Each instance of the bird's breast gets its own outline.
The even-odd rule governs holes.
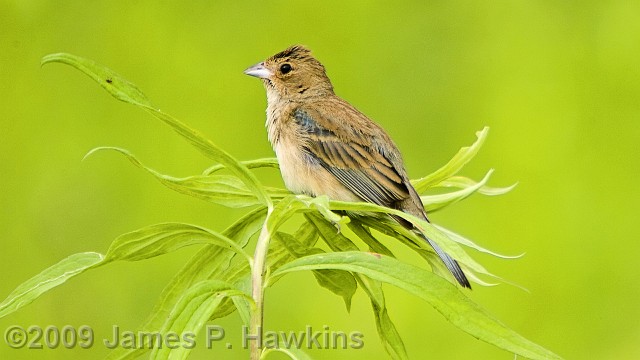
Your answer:
[[[346,201],[361,201],[358,197],[338,181],[332,174],[325,170],[314,156],[305,151],[305,137],[298,125],[293,122],[292,114],[297,105],[280,101],[274,101],[270,98],[268,102],[266,127],[267,127],[269,140],[277,156],[282,177],[287,189],[294,193],[315,196],[326,195],[332,199]]]
[[[335,200],[350,201],[361,201],[356,195],[345,187],[330,173],[321,166],[317,159],[306,153],[303,148],[302,140],[284,132],[280,134],[278,141],[274,145],[274,149],[279,163],[281,174],[287,189],[294,193],[315,196],[326,195],[330,198]]]

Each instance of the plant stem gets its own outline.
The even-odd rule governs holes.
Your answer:
[[[262,331],[263,323],[264,295],[264,279],[266,268],[266,262],[269,244],[270,240],[270,236],[267,224],[273,209],[269,206],[264,223],[259,236],[254,254],[253,264],[251,278],[252,276],[252,297],[256,306],[255,311],[251,314],[249,334],[253,337],[250,343],[250,360],[259,360],[261,356]]]

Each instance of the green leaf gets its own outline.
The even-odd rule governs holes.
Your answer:
[[[197,252],[185,266],[178,272],[164,289],[159,299],[146,320],[138,329],[149,331],[161,328],[165,320],[184,293],[196,283],[211,279],[218,279],[233,284],[243,275],[249,274],[250,268],[246,260],[236,262],[242,265],[239,273],[235,278],[229,275],[229,266],[232,259],[237,258],[236,253],[221,247],[212,245],[205,245],[201,250]],[[233,239],[242,247],[246,245],[250,237],[262,228],[267,208],[261,207],[250,212],[221,233],[227,237]],[[149,349],[141,348],[131,349],[117,348],[108,354],[107,359],[113,360],[118,359],[134,359],[149,351]],[[224,316],[235,310],[234,304],[224,299],[211,316],[212,319]]]
[[[463,189],[475,186],[477,182],[467,177],[459,176],[453,176],[445,180],[444,180],[437,185],[439,187],[453,187]],[[477,192],[484,195],[491,196],[503,195],[513,190],[518,184],[518,182],[510,186],[501,188],[491,187],[485,185],[479,188]]]
[[[165,186],[177,192],[201,199],[210,202],[230,207],[237,208],[259,205],[260,201],[256,197],[246,186],[245,184],[236,177],[231,175],[203,175],[191,176],[183,178],[177,178],[162,174],[144,165],[132,154],[128,150],[112,147],[100,147],[92,150],[84,157],[86,158],[99,151],[109,150],[118,152],[123,155],[135,165],[151,174]]]
[[[463,269],[468,271],[471,270],[491,275],[485,268],[474,260],[463,250],[459,244],[449,238],[430,223],[424,220],[399,210],[384,207],[370,203],[357,202],[330,201],[330,206],[332,210],[343,210],[358,213],[383,213],[395,215],[412,223],[417,229],[425,234],[429,238],[434,241],[446,252],[459,262]],[[431,247],[427,246],[425,241],[412,231],[407,229],[395,222],[387,221],[383,218],[377,220],[384,222],[386,227],[392,230],[391,235],[410,245],[414,244],[413,248],[417,247],[429,251],[434,251]],[[410,239],[410,243],[404,239]]]
[[[307,213],[316,210],[331,222],[339,226],[350,221],[348,217],[338,215],[330,209],[330,202],[328,196],[312,197],[301,195],[289,195],[278,202],[267,222],[267,228],[271,234],[275,233],[279,227],[286,221],[290,219],[293,214],[300,212]]]
[[[145,95],[133,84],[108,68],[91,60],[65,53],[58,53],[45,56],[41,61],[42,65],[54,62],[64,63],[73,67],[86,74],[117,99],[140,107],[168,125],[177,133],[188,141],[206,156],[213,160],[222,164],[237,176],[254,194],[261,203],[269,207],[273,206],[272,202],[256,177],[241,163],[207,139],[197,131],[192,129],[176,119],[154,107]]]
[[[330,199],[325,195],[311,198],[304,196],[300,196],[296,199],[303,204],[307,208],[311,209],[316,208],[323,216],[323,217],[332,223],[337,226],[337,231],[340,232],[340,226],[346,224],[350,223],[350,218],[347,216],[342,216],[332,211],[330,205]]]
[[[150,101],[135,85],[107,67],[101,65],[92,60],[65,53],[57,53],[44,56],[41,61],[41,66],[53,62],[58,62],[73,66],[90,77],[115,98],[124,102],[149,106],[153,106]]]
[[[457,242],[466,246],[474,249],[480,252],[486,253],[500,258],[507,259],[516,259],[524,256],[524,254],[516,255],[515,256],[503,255],[493,251],[487,249],[479,245],[467,238],[463,237],[463,236],[441,226],[433,224],[434,226],[445,234],[451,239]]]
[[[454,175],[476,155],[488,135],[489,127],[484,127],[482,130],[476,133],[477,139],[470,147],[462,147],[449,162],[439,169],[423,178],[411,182],[418,193],[421,194],[429,188],[434,186],[446,179]]]
[[[371,279],[359,273],[354,273],[353,275],[357,282],[369,297],[373,308],[377,330],[386,351],[395,359],[409,359],[401,338],[398,332],[388,314],[385,302],[384,295],[380,282]],[[337,252],[358,251],[357,246],[350,240],[340,233],[336,233],[334,228],[329,221],[316,214],[311,213],[306,215],[307,219],[317,228],[324,240],[332,250]],[[358,227],[362,225],[358,221],[354,221],[348,224]],[[371,241],[377,241],[371,237]],[[362,228],[365,233],[370,234]]]
[[[383,345],[388,354],[394,359],[407,359],[409,358],[400,335],[392,321],[388,313],[381,282],[376,280],[371,279],[361,274],[357,274],[360,280],[359,283],[371,300],[377,330]]]
[[[364,226],[362,222],[359,219],[353,220],[348,224],[350,229],[362,240],[369,246],[370,252],[378,253],[392,257],[395,257],[392,252],[377,239],[372,235],[369,229]]]
[[[93,252],[85,252],[72,255],[65,259],[50,267],[18,286],[0,305],[0,318],[12,313],[29,304],[39,297],[39,296],[87,270],[103,264],[104,256],[101,254]]]
[[[178,334],[197,334],[208,320],[225,297],[237,296],[245,298],[252,302],[251,298],[243,292],[234,288],[230,285],[224,282],[216,280],[208,280],[196,284],[187,290],[177,302],[159,332],[161,334],[175,333]],[[177,346],[173,349],[167,346],[154,346],[150,358],[153,359],[186,359],[193,348],[186,346]]]
[[[231,299],[235,308],[235,311],[237,311],[244,325],[244,326],[250,327],[250,322],[252,311],[254,311],[255,304],[251,298],[247,299],[242,297],[232,297]],[[250,283],[249,286],[246,286],[246,289],[238,289],[250,294]],[[235,286],[245,284],[240,284],[236,283]],[[213,319],[215,313],[211,315]]]
[[[316,213],[309,213],[304,215],[317,229],[325,242],[333,251],[358,251],[359,249],[353,242],[342,234],[330,221]]]
[[[319,285],[327,289],[337,295],[343,298],[348,312],[350,310],[351,304],[351,300],[357,289],[357,284],[352,274],[348,272],[339,270],[328,269],[322,270],[312,271]],[[289,234],[281,232],[278,232],[272,236],[285,247],[294,258],[315,254],[325,253],[322,249],[306,246],[295,237]]]
[[[270,168],[279,169],[279,164],[276,158],[263,158],[259,159],[244,161],[240,162],[249,169],[264,168]],[[225,169],[225,166],[221,164],[216,164],[203,171],[203,175],[210,175],[220,170]]]
[[[458,202],[478,191],[487,183],[494,170],[490,170],[481,181],[457,191],[453,191],[440,194],[426,196],[426,195],[421,196],[422,201],[427,212],[433,212]]]
[[[296,256],[292,254],[290,249],[288,249],[282,242],[276,241],[271,244],[267,260],[269,271],[273,271],[277,269],[281,266],[300,256]],[[318,233],[312,225],[308,223],[303,223],[296,231],[293,236],[304,248],[312,248],[317,243],[318,237]],[[273,286],[277,280],[269,277],[265,286]]]
[[[165,288],[159,301],[152,312],[151,317],[142,328],[155,328],[159,327],[158,321],[162,322],[179,297],[194,284],[201,281],[218,279],[234,285],[238,278],[228,277],[228,270],[232,260],[238,258],[236,253],[221,247],[210,245],[205,247],[193,256],[191,260],[185,265]],[[266,214],[266,210],[263,206],[249,213],[221,233],[225,236],[234,240],[241,247],[245,247],[251,236],[260,230]],[[242,257],[238,263],[242,264],[244,274],[249,274],[250,264]]]
[[[137,261],[165,254],[190,245],[207,244],[212,244],[235,252],[242,255],[251,263],[251,258],[236,242],[221,234],[193,225],[178,223],[163,223],[149,226],[120,236],[113,241],[106,255],[105,261],[125,260],[130,261]]]
[[[313,255],[297,259],[283,266],[272,274],[274,277],[301,270],[336,269],[357,272],[376,280],[391,284],[421,298],[426,301],[438,311],[449,321],[462,330],[479,339],[503,349],[524,357],[532,359],[560,359],[559,356],[528,340],[504,325],[462,293],[456,286],[426,270],[399,261],[393,258],[382,255],[357,252],[336,253]]]
[[[437,228],[433,224],[425,222],[419,218],[416,227],[425,234],[425,236],[435,242],[458,262],[467,274],[474,272],[494,276],[468,254],[460,245]],[[451,278],[451,274],[446,268],[439,257],[435,255],[431,246],[427,245],[423,238],[419,236],[414,232],[407,229],[398,224],[389,225],[396,231],[409,239],[418,246],[413,249],[420,253],[420,255],[427,259],[433,268],[444,270],[437,273],[446,278]],[[423,251],[427,250],[428,254]]]
[[[278,352],[283,353],[293,360],[311,360],[312,358],[307,354],[300,349],[293,347],[288,348],[264,348],[261,354],[260,359],[266,359],[268,354],[274,352]]]
[[[246,261],[233,261],[222,273],[216,274],[216,278],[223,279],[240,289],[244,289],[248,292],[250,288],[250,269]],[[280,242],[276,241],[272,243],[267,256],[267,264],[269,269],[274,270],[296,258]],[[307,247],[311,247],[316,243],[318,236],[314,233],[310,227],[303,225],[295,232],[294,236],[301,244]],[[213,314],[212,319],[221,317],[229,314],[237,309],[232,306],[225,306],[224,304]],[[277,280],[269,279],[266,285],[273,286]]]

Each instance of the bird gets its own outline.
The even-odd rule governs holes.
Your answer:
[[[366,202],[399,210],[429,222],[419,195],[411,184],[399,150],[385,130],[349,103],[336,95],[324,66],[314,57],[309,49],[302,45],[294,45],[246,69],[244,73],[262,80],[267,95],[266,126],[269,140],[276,154],[284,183],[288,190],[294,193],[315,196],[327,195],[332,200]],[[392,215],[393,219],[404,227],[415,232],[429,244],[462,288],[472,288],[458,262],[407,220]]]

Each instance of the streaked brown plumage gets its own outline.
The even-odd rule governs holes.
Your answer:
[[[399,150],[384,130],[347,102],[335,95],[332,84],[327,76],[323,65],[312,56],[309,50],[301,46],[293,46],[248,69],[244,73],[263,79],[267,94],[267,126],[269,139],[276,153],[285,184],[290,191],[314,196],[325,195],[333,199],[347,201],[365,201],[400,210],[428,221],[420,198],[409,181]],[[419,233],[432,247],[461,285],[470,288],[470,284],[457,262],[406,221],[400,218],[395,218],[400,224]]]

